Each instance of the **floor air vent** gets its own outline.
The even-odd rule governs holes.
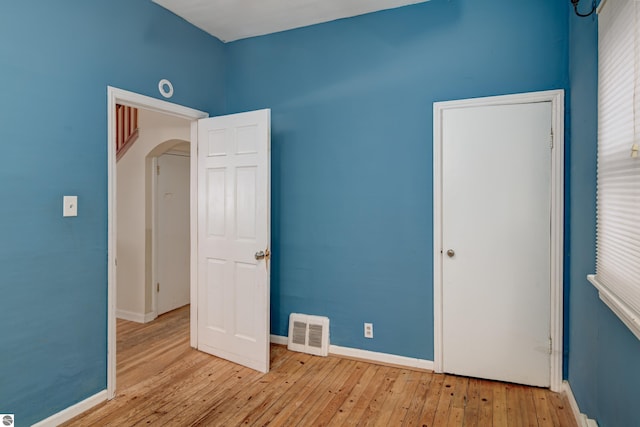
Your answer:
[[[329,319],[326,317],[315,316],[295,313],[291,313],[289,321],[288,346],[288,350],[303,352],[315,355],[324,356],[328,356],[329,338]]]

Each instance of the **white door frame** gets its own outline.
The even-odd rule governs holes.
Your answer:
[[[433,180],[434,262],[434,372],[443,372],[443,295],[442,266],[443,256],[442,233],[442,150],[443,136],[442,132],[443,114],[446,109],[545,102],[552,102],[552,117],[553,147],[551,158],[551,268],[550,334],[552,342],[550,360],[550,390],[557,392],[562,390],[563,335],[563,243],[564,199],[564,90],[552,90],[548,91],[460,100],[434,103],[433,120],[434,131],[433,142]]]
[[[151,260],[151,279],[152,311],[154,320],[158,315],[158,293],[155,285],[158,281],[158,276],[157,272],[158,268],[157,256],[158,250],[158,240],[157,231],[158,233],[157,220],[158,215],[157,210],[158,201],[157,198],[157,186],[158,174],[156,173],[158,166],[158,156],[155,156],[151,159],[152,167],[150,172],[151,174],[151,249],[152,253]]]
[[[191,230],[191,323],[191,347],[197,347],[197,278],[196,270],[197,254],[197,234],[195,228],[197,216],[197,119],[209,117],[208,113],[154,98],[109,86],[107,86],[108,135],[107,139],[108,207],[108,290],[107,361],[107,398],[112,400],[115,396],[116,388],[116,263],[117,256],[116,251],[116,181],[115,122],[115,114],[116,104],[120,104],[169,115],[186,119],[191,121]]]

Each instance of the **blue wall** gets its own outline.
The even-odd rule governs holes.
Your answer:
[[[567,254],[566,270],[569,292],[568,309],[564,311],[569,355],[567,368],[568,378],[581,411],[597,421],[601,427],[636,426],[640,424],[636,407],[638,386],[640,382],[640,342],[599,298],[596,290],[586,279],[586,275],[595,272],[595,223],[597,130],[597,18],[578,18],[571,14],[570,21],[570,96],[571,112],[569,125],[571,138],[567,153],[567,218],[569,239],[566,246]]]
[[[0,99],[0,183],[0,340],[0,413],[16,413],[17,425],[27,426],[106,388],[107,232],[107,84],[159,98],[157,83],[162,77],[172,80],[176,92],[172,101],[218,114],[224,107],[224,45],[147,0],[55,1],[4,1],[0,6],[0,75],[3,84]],[[79,195],[79,217],[62,218],[62,195]]]
[[[435,0],[422,4],[236,42],[228,45],[227,111],[232,112],[268,107],[272,109],[272,240],[274,257],[272,267],[272,333],[286,336],[289,312],[299,312],[330,316],[332,344],[433,360],[432,257],[432,102],[436,101],[568,87],[567,4],[554,0],[515,2],[510,0],[464,1]],[[363,339],[363,322],[374,322],[374,340]]]

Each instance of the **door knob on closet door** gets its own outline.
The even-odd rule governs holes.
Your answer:
[[[455,255],[455,251],[452,249],[448,249],[446,253],[450,258],[454,256]]]

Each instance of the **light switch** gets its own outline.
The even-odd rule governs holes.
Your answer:
[[[63,217],[66,217],[77,216],[77,196],[63,196]]]

